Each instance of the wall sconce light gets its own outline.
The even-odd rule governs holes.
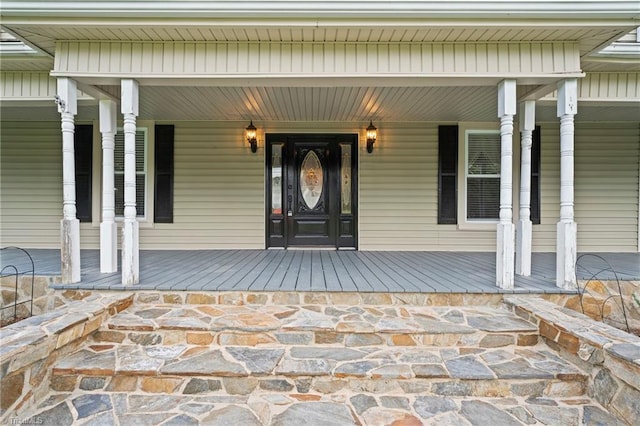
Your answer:
[[[255,126],[253,124],[251,119],[250,125],[246,128],[245,133],[247,141],[250,144],[252,154],[257,152],[257,130]]]
[[[377,129],[372,123],[372,121],[370,121],[370,125],[367,127],[366,132],[366,148],[368,153],[372,153],[373,149],[373,145],[375,144],[377,137]]]

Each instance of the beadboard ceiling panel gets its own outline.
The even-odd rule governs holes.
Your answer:
[[[140,86],[140,119],[171,120],[202,120],[233,121],[238,120],[271,121],[366,121],[371,119],[381,121],[491,121],[497,118],[497,89],[493,87],[300,87],[206,87]],[[119,86],[101,86],[100,88],[118,97]]]

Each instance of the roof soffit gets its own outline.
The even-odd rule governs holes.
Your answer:
[[[411,0],[400,0],[392,2],[385,0],[352,0],[348,1],[326,0],[230,0],[213,2],[205,0],[149,0],[71,1],[49,0],[4,0],[2,16],[7,17],[20,16],[33,18],[40,17],[107,18],[145,17],[196,18],[302,18],[346,18],[353,17],[369,19],[388,18],[472,18],[489,19],[493,18],[562,19],[589,18],[638,19],[640,13],[635,0],[602,1],[588,0],[545,0],[523,1],[495,0],[491,1],[475,0],[423,1]]]

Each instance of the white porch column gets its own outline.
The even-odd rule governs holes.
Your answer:
[[[496,285],[503,289],[512,289],[514,285],[514,270],[515,228],[513,223],[512,204],[512,185],[513,137],[513,118],[516,113],[516,80],[504,80],[498,86],[498,115],[501,121],[500,131],[501,135],[501,160],[500,183],[500,205],[499,222],[497,226],[496,271]]]
[[[63,218],[61,222],[61,267],[62,283],[66,284],[79,282],[81,278],[80,271],[80,238],[79,221],[76,216],[76,201],[74,149],[74,117],[77,113],[77,86],[75,81],[68,78],[58,78],[56,102],[58,106],[58,111],[61,115],[62,144],[63,152]]]
[[[111,100],[100,100],[99,104],[100,122],[100,131],[102,135],[102,219],[100,227],[100,271],[103,273],[111,273],[117,271],[117,227],[115,221],[114,166],[114,144],[116,129],[116,103]]]
[[[532,135],[535,125],[535,101],[526,101],[520,104],[519,118],[521,137],[521,169],[520,202],[519,219],[516,231],[516,274],[523,276],[531,276],[532,237],[532,223],[530,219],[531,181],[531,161]]]
[[[556,279],[556,286],[565,289],[576,289],[575,266],[577,255],[577,226],[574,220],[574,116],[577,112],[577,79],[568,79],[558,83],[557,115],[560,119],[560,220],[557,225]]]
[[[124,118],[124,219],[122,231],[122,285],[131,285],[139,282],[139,230],[136,215],[136,169],[135,150],[136,118],[138,114],[138,83],[134,80],[126,79],[121,81],[121,108]]]

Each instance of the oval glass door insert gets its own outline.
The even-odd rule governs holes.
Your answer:
[[[314,151],[309,151],[302,162],[300,174],[300,188],[304,202],[310,210],[314,209],[318,203],[322,194],[323,186],[323,171],[322,166],[318,157]]]

